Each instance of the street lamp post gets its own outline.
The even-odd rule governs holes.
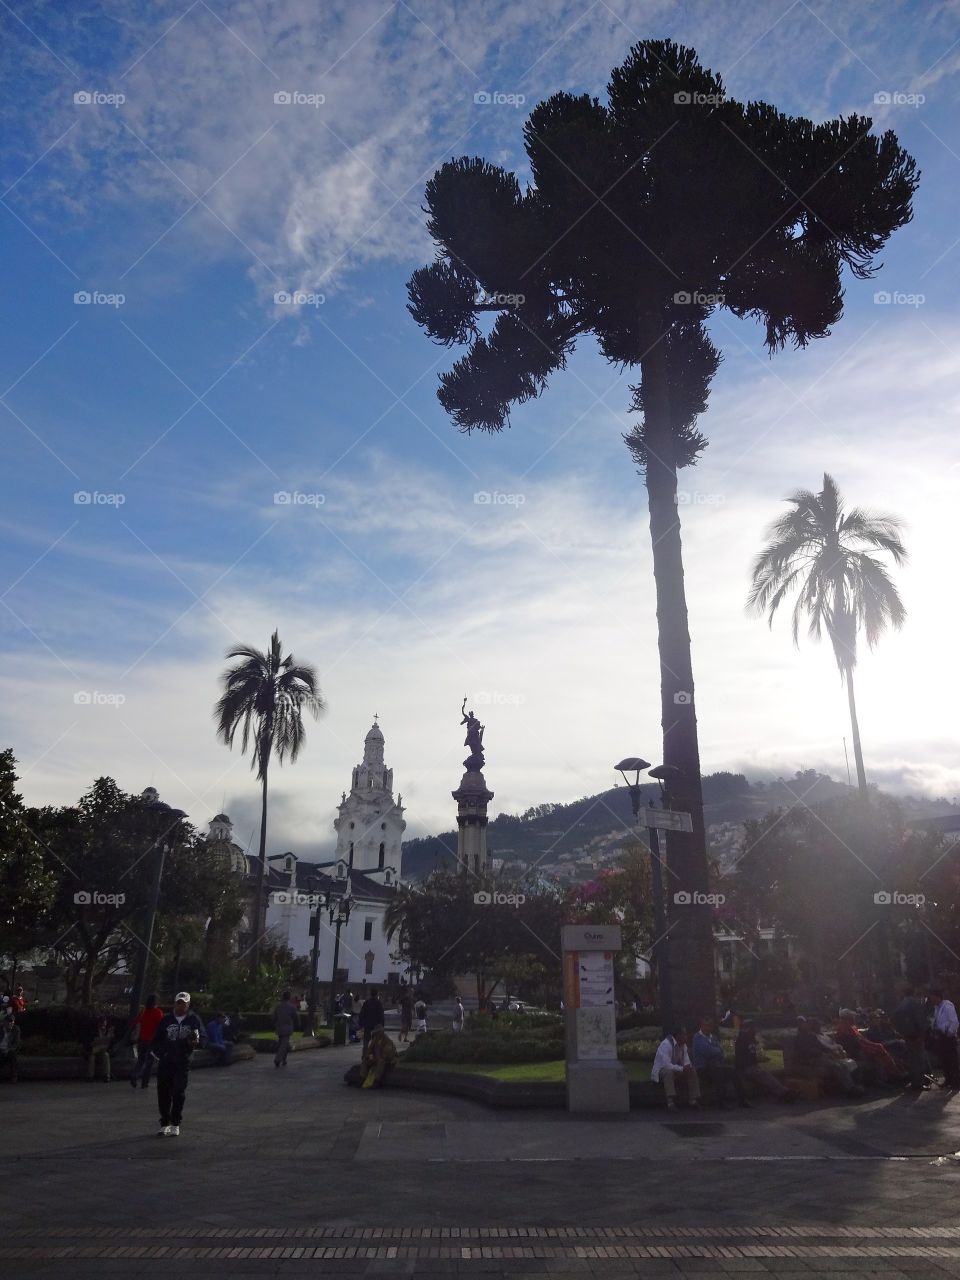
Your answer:
[[[330,998],[330,1025],[333,1026],[336,1013],[336,990],[339,955],[341,927],[349,921],[352,905],[350,880],[348,879],[345,893],[341,896],[332,899],[329,906],[329,915],[330,925],[335,928],[335,939]]]
[[[651,873],[655,937],[651,950],[656,972],[661,1021],[665,1034],[671,1029],[673,1020],[671,979],[669,969],[669,937],[667,928],[659,834],[657,827],[647,823],[651,860]],[[639,779],[641,771],[647,770],[659,783],[662,797],[665,790],[665,782],[671,772],[671,766],[650,767],[649,762],[637,757],[623,759],[615,768],[623,775],[630,797],[635,821],[639,823],[642,797]],[[628,772],[634,775],[633,783],[627,776]],[[649,807],[655,807],[652,800]]]
[[[151,896],[136,972],[130,1007],[130,1017],[135,1018],[142,1004],[149,957],[151,950],[166,857],[173,847],[167,840],[167,836],[186,815],[184,811],[172,808],[157,798],[153,789],[148,789],[149,796],[144,801],[144,806],[155,818],[155,830],[163,832],[154,839],[157,854]]]
[[[316,891],[315,886],[319,883],[314,877],[308,881],[311,893],[315,893],[316,898],[315,909],[310,920],[310,931],[312,935],[312,943],[311,976],[308,1005],[309,1035],[315,1038],[316,1032],[320,923],[320,913],[327,905],[328,898]]]

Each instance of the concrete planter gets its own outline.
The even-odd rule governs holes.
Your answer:
[[[85,1079],[87,1060],[83,1056],[50,1057],[22,1055],[18,1059],[17,1073],[19,1081],[71,1080]],[[207,1050],[197,1050],[191,1060],[191,1070],[214,1067],[214,1056]],[[115,1061],[112,1065],[112,1081],[128,1082],[132,1068],[132,1059],[121,1063]],[[248,1043],[235,1046],[232,1064],[251,1060],[256,1056],[253,1049]]]
[[[290,1052],[297,1052],[305,1050],[312,1050],[327,1047],[332,1043],[332,1037],[322,1034],[315,1037],[306,1037],[290,1042]],[[278,1043],[275,1039],[270,1041],[256,1040],[251,1042],[250,1046],[257,1054],[276,1054]]]

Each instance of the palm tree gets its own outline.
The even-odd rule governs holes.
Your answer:
[[[656,596],[664,763],[673,767],[666,803],[692,815],[693,835],[667,832],[667,862],[678,886],[706,893],[708,876],[695,702],[677,494],[677,469],[695,463],[707,440],[695,429],[719,361],[704,324],[718,307],[762,321],[769,351],[825,336],[842,315],[842,268],[864,279],[893,230],[909,222],[917,168],[890,131],[873,137],[869,118],[851,116],[815,125],[760,102],[741,104],[726,96],[720,78],[701,66],[694,51],[669,41],[643,41],[611,75],[607,102],[560,92],[536,107],[523,129],[534,185],[522,190],[516,176],[481,159],[463,157],[444,164],[425,186],[427,225],[437,247],[436,261],[414,272],[408,287],[411,315],[437,343],[469,348],[440,379],[439,400],[460,430],[501,431],[513,406],[541,395],[550,375],[564,367],[578,337],[592,334],[609,362],[641,371],[631,406],[642,418],[626,440],[646,479]],[[714,1002],[712,919],[706,906],[680,910],[671,930],[671,965],[677,1017],[698,1019]]]
[[[808,636],[819,641],[825,630],[832,644],[842,682],[846,682],[859,790],[865,798],[867,789],[852,674],[857,660],[857,635],[862,629],[872,650],[888,626],[900,629],[907,614],[896,587],[881,561],[863,547],[889,553],[898,567],[908,558],[900,534],[902,522],[890,515],[870,514],[857,506],[845,513],[842,496],[833,478],[825,472],[820,494],[800,489],[786,500],[791,507],[767,529],[768,543],[754,561],[748,607],[759,614],[766,613],[771,626],[778,607],[792,590],[798,590],[792,617],[792,635],[798,646],[801,621],[808,618]]]
[[[254,941],[251,950],[251,972],[255,978],[259,972],[260,943],[264,925],[264,889],[266,870],[266,839],[268,796],[268,769],[272,754],[281,765],[286,757],[295,762],[305,740],[303,713],[304,707],[317,717],[326,709],[314,668],[296,663],[292,655],[283,656],[280,638],[275,630],[266,653],[242,644],[227,651],[226,660],[240,660],[222,674],[223,692],[214,709],[218,736],[232,748],[236,733],[240,728],[242,753],[252,746],[252,764],[262,785],[262,809],[260,830],[259,859],[253,926]]]

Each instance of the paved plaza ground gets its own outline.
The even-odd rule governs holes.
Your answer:
[[[559,1112],[501,1112],[453,1097],[344,1088],[340,1077],[360,1052],[353,1046],[293,1055],[287,1069],[275,1070],[269,1055],[228,1069],[194,1072],[180,1139],[157,1139],[155,1095],[117,1084],[76,1082],[0,1084],[0,1273],[12,1280],[105,1277],[372,1276],[671,1275],[960,1276],[960,1226],[956,1226],[960,1165],[932,1163],[960,1148],[960,1096],[881,1094],[859,1103],[668,1114],[647,1111],[616,1118],[578,1118]]]

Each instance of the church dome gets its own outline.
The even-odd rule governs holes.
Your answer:
[[[382,732],[379,727],[378,723],[375,722],[365,737],[365,742],[376,741],[383,743],[384,739]]]

